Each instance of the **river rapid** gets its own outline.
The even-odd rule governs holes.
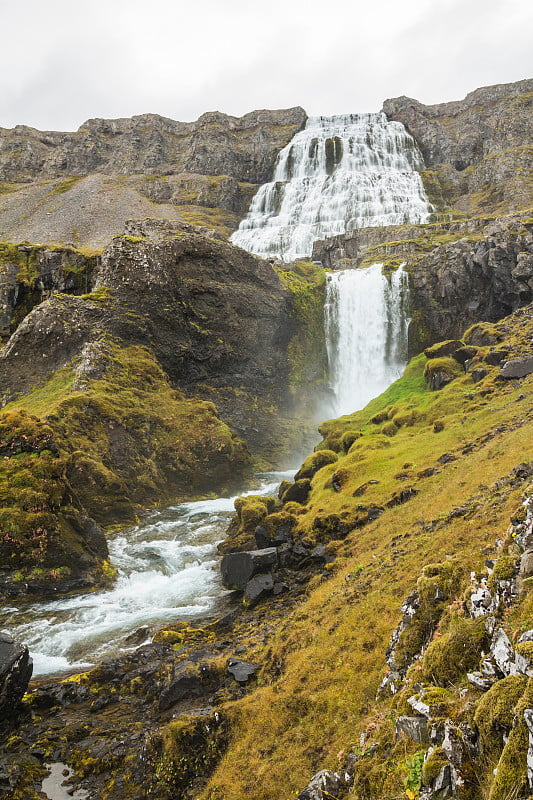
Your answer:
[[[3,608],[0,614],[0,629],[7,629],[17,640],[27,643],[34,662],[34,677],[58,675],[88,668],[105,658],[113,656],[151,640],[154,631],[165,623],[212,618],[228,609],[230,595],[221,584],[218,567],[220,558],[215,547],[223,538],[234,509],[235,497],[183,503],[149,512],[136,527],[111,535],[108,540],[111,563],[119,572],[111,589],[30,604],[22,603]],[[280,481],[292,478],[294,471],[259,474],[254,488],[240,494],[275,494]]]

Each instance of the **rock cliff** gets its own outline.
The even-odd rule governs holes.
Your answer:
[[[98,119],[88,120],[74,133],[43,132],[24,126],[0,130],[0,239],[16,241],[68,243],[100,249],[115,235],[121,233],[125,221],[132,217],[176,218],[199,224],[208,224],[227,234],[237,227],[258,184],[269,181],[277,153],[305,123],[306,115],[301,107],[281,111],[254,111],[239,119],[215,112],[203,114],[196,122],[184,123],[149,114],[127,119],[110,120]]]
[[[462,101],[426,106],[411,98],[401,97],[385,101],[383,109],[388,118],[402,122],[415,139],[422,152],[427,169],[423,176],[431,197],[439,209],[468,215],[512,212],[531,205],[533,128],[532,120],[533,80],[529,79],[515,83],[484,87],[472,92]]]
[[[381,261],[388,269],[404,263],[409,276],[411,315],[409,346],[412,355],[438,339],[457,338],[465,328],[479,320],[496,321],[515,309],[530,302],[533,296],[533,243],[532,220],[529,213],[486,219],[482,218],[424,225],[364,229],[316,243],[312,258],[319,259],[327,270],[362,266]]]

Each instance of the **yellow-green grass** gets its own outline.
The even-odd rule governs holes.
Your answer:
[[[406,758],[420,746],[394,737],[394,721],[398,713],[387,700],[374,704],[375,693],[385,672],[385,651],[392,632],[401,617],[400,604],[416,585],[424,565],[460,558],[466,582],[471,569],[481,572],[488,553],[495,553],[495,542],[505,536],[510,519],[521,502],[523,486],[500,480],[519,463],[533,460],[532,377],[512,383],[498,383],[491,372],[481,384],[474,384],[470,376],[460,377],[439,392],[428,392],[423,381],[424,357],[417,358],[401,380],[359,414],[323,426],[331,438],[353,428],[363,431],[347,455],[339,454],[339,461],[318,471],[313,480],[311,497],[297,518],[300,534],[313,537],[313,521],[319,513],[351,513],[358,503],[385,507],[381,516],[334,545],[338,555],[330,579],[315,578],[310,586],[308,599],[282,624],[267,647],[246,654],[251,660],[263,662],[262,685],[242,701],[228,707],[232,731],[229,748],[202,795],[202,800],[289,798],[320,768],[338,768],[346,752],[363,750],[376,739],[381,743],[375,756],[363,755],[353,797],[384,798],[405,796]],[[390,438],[373,432],[382,426],[369,422],[379,411],[397,404],[414,406],[421,419]],[[468,785],[473,798],[493,782],[488,767],[480,765],[480,775]],[[387,508],[391,496],[407,485],[419,492],[403,505]],[[340,493],[331,488],[331,476],[341,467],[347,470]],[[379,480],[355,499],[352,492],[370,480]],[[446,452],[457,458],[443,465],[437,459]],[[452,600],[448,611],[452,620],[458,600]],[[442,431],[435,433],[435,419],[444,420]],[[419,478],[418,473],[434,467],[436,473]],[[477,694],[470,688],[463,706]],[[365,747],[360,747],[360,733],[366,733]]]

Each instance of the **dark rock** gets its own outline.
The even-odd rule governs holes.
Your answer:
[[[529,356],[524,358],[519,358],[508,361],[504,364],[500,371],[500,377],[507,379],[517,379],[522,378],[532,373],[533,373],[533,356]]]
[[[311,551],[310,556],[313,560],[316,560],[325,562],[327,559],[326,546],[322,544],[317,546]]]
[[[474,383],[480,382],[488,374],[487,370],[481,367],[478,367],[469,371],[469,375],[470,374]]]
[[[158,706],[160,711],[166,710],[184,698],[194,698],[213,692],[216,672],[206,663],[195,664],[189,660],[178,665],[175,669],[174,676],[170,684],[163,689],[159,697]]]
[[[84,702],[91,697],[91,693],[88,687],[75,682],[68,681],[63,683],[46,685],[40,687],[33,692],[31,696],[32,707],[45,709],[57,706],[65,707],[70,705]]]
[[[423,716],[413,716],[401,715],[396,722],[396,737],[403,733],[415,742],[421,744],[425,744],[429,743],[428,719]]]
[[[477,352],[477,348],[473,346],[464,345],[453,352],[452,356],[456,361],[464,366],[466,362],[474,358]]]
[[[442,455],[437,459],[439,463],[444,465],[445,464],[457,460],[457,458],[451,454],[447,453],[445,453]]]
[[[508,358],[509,354],[509,350],[506,348],[502,348],[498,349],[492,349],[485,355],[484,360],[487,364],[495,366],[499,365],[503,361]]]
[[[267,574],[260,574],[256,575],[247,582],[244,592],[243,602],[246,606],[250,607],[256,604],[260,600],[273,592],[274,584],[272,575],[269,573]]]
[[[226,588],[233,589],[244,590],[247,584],[253,576],[259,573],[265,572],[277,563],[277,550],[273,547],[260,550],[231,553],[224,554],[221,564],[221,568],[222,582]]]
[[[305,478],[296,481],[285,491],[282,497],[282,501],[285,503],[290,502],[296,502],[304,505],[308,499],[311,487],[311,480]]]
[[[424,349],[424,353],[428,359],[435,358],[439,358],[449,356],[455,357],[455,353],[465,347],[462,341],[453,339],[455,340],[447,340],[436,344]]]
[[[9,714],[15,710],[26,692],[33,669],[33,662],[29,655],[28,647],[17,642],[7,632],[0,632],[0,714]]]
[[[227,663],[227,669],[231,676],[240,684],[245,684],[257,671],[260,667],[260,665],[246,662],[236,659],[230,658]]]

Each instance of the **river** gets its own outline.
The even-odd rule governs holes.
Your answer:
[[[3,608],[0,614],[0,629],[7,629],[17,640],[27,643],[34,662],[34,676],[59,675],[88,668],[100,661],[151,640],[154,631],[166,623],[214,617],[228,607],[229,593],[222,586],[218,570],[219,558],[216,546],[223,538],[234,508],[234,497],[183,503],[148,512],[137,526],[108,536],[111,563],[118,571],[117,579],[109,589],[30,604],[22,602]],[[294,471],[264,473],[256,476],[256,485],[244,494],[275,494],[280,481],[293,478]]]

